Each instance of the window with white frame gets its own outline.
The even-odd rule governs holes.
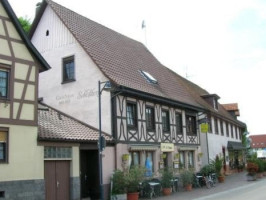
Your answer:
[[[8,98],[9,86],[9,70],[0,68],[0,99],[6,99]]]
[[[194,166],[194,151],[188,151],[188,166],[189,168],[193,168]]]
[[[166,132],[170,131],[170,124],[169,111],[165,110],[163,110],[162,113],[162,123],[163,131]]]
[[[126,108],[127,114],[127,123],[128,127],[135,128],[137,127],[137,108],[135,103],[127,103],[127,110]]]
[[[180,168],[185,168],[185,161],[186,163],[185,156],[185,151],[179,151],[179,162]]]
[[[6,128],[0,128],[0,163],[7,163],[8,161],[8,129]]]

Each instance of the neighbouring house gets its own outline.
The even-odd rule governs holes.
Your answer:
[[[97,196],[96,192],[99,185],[97,171],[98,156],[97,152],[98,130],[51,107],[40,102],[38,109],[38,123],[39,127],[38,132],[38,145],[44,147],[44,154],[42,158],[44,165],[45,193],[45,199],[49,200],[52,199],[80,199],[80,184],[85,188],[90,188],[87,195],[90,195],[94,200]],[[112,145],[113,138],[103,132],[104,137],[108,144],[106,152],[110,152],[110,154],[105,154],[109,164],[112,165],[114,161],[113,152],[108,150],[109,146]],[[106,168],[107,172],[112,173],[111,169]],[[80,169],[80,161],[82,164],[83,169]],[[82,153],[80,155],[80,149],[82,149]]]
[[[162,65],[149,51],[142,43],[135,41],[74,12],[50,0],[44,0],[40,7],[33,24],[30,34],[31,41],[52,67],[48,72],[40,75],[40,97],[43,97],[43,102],[57,110],[58,113],[63,112],[85,124],[95,127],[99,125],[98,97],[100,88],[102,111],[102,129],[107,135],[114,140],[114,145],[110,145],[104,150],[102,158],[103,162],[103,178],[105,198],[107,200],[111,173],[114,169],[124,169],[136,165],[145,165],[149,162],[153,174],[158,177],[158,170],[167,167],[174,167],[177,171],[182,168],[199,170],[202,165],[208,162],[208,158],[212,158],[218,154],[225,157],[225,163],[229,165],[229,155],[228,151],[231,144],[240,143],[242,132],[246,125],[233,117],[223,106],[218,103],[219,95],[211,94]],[[80,169],[80,176],[75,176],[77,182],[80,178],[81,198],[89,197],[93,191],[99,193],[96,181],[89,179],[87,184],[81,180],[87,179],[86,169],[89,165],[92,174],[99,176],[98,163],[95,159],[97,155],[97,140],[93,140],[89,143],[78,143],[75,156],[79,157],[80,161],[76,163],[76,169]],[[207,134],[200,133],[199,125],[204,121],[208,122],[214,129]],[[56,187],[56,183],[46,190],[51,193]],[[108,86],[110,90],[101,90]],[[53,143],[55,148],[60,144]],[[60,140],[64,141],[64,134]]]
[[[45,191],[43,163],[43,147],[37,144],[37,134],[38,130],[37,115],[38,79],[40,72],[44,72],[50,68],[47,63],[34,47],[24,32],[7,0],[0,0],[0,199],[44,199]]]
[[[257,153],[257,157],[259,158],[266,159],[266,135],[264,134],[260,134],[262,135],[249,135],[249,140],[251,153]]]

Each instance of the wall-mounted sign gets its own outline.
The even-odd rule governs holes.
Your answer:
[[[173,152],[174,150],[174,144],[172,143],[161,143],[161,151],[164,152]]]
[[[208,123],[203,123],[200,125],[201,131],[201,133],[207,133],[208,131]]]

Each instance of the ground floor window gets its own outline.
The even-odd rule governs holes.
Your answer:
[[[194,168],[194,151],[188,151],[188,168]]]
[[[0,128],[0,163],[4,163],[8,162],[8,129],[4,128]]]
[[[153,152],[147,151],[145,153],[145,168],[147,169],[146,176],[152,176],[153,170],[154,172],[153,159]]]
[[[140,164],[140,152],[136,151],[137,152],[132,152],[130,153],[131,157],[131,162],[130,166],[132,167],[133,166],[139,166]]]
[[[184,168],[185,168],[185,151],[180,151],[179,154],[179,164],[181,169]]]

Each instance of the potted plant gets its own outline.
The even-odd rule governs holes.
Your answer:
[[[247,180],[250,181],[256,180],[256,174],[258,170],[258,165],[254,162],[248,162],[247,165],[247,172],[248,170],[247,176]]]
[[[264,159],[263,163],[264,167],[264,170],[263,175],[266,176],[266,161]]]
[[[112,186],[111,195],[112,193],[111,199],[114,200],[127,200],[126,190],[125,183],[125,179],[124,172],[120,170],[116,170],[113,175],[111,179],[112,181]]]
[[[145,171],[146,171],[144,167],[139,166],[135,166],[131,168],[126,172],[125,173],[125,183],[127,195],[127,199],[130,200],[138,200],[139,196],[139,187],[140,183],[144,180]]]
[[[217,174],[219,182],[221,183],[224,182],[224,177],[221,172],[221,171],[223,164],[223,160],[222,156],[221,158],[219,158],[218,154],[215,158],[215,160],[214,160],[210,163],[214,166],[216,174]]]
[[[172,187],[173,175],[173,170],[170,168],[166,168],[161,171],[162,176],[161,179],[161,184],[164,196],[165,195],[170,195],[172,191]]]
[[[258,159],[256,159],[256,164],[258,165],[257,178],[262,178],[263,177],[264,165],[262,160]]]
[[[184,170],[180,175],[180,177],[182,181],[183,185],[187,191],[191,191],[192,190],[193,176],[193,172],[189,170]]]

